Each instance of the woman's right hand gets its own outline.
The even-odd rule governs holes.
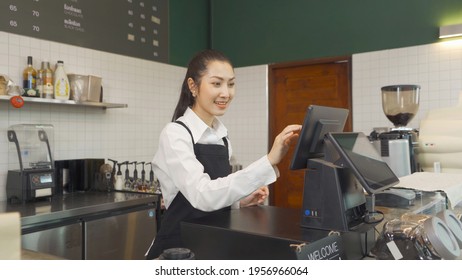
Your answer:
[[[293,141],[297,140],[299,135],[298,133],[301,129],[302,125],[293,125],[289,125],[285,127],[281,133],[277,135],[275,139],[272,147],[270,151],[267,156],[270,163],[274,166],[278,164],[283,158],[287,154],[289,147]]]

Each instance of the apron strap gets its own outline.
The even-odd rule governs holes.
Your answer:
[[[186,128],[186,129],[189,133],[191,137],[193,145],[195,144],[194,139],[191,131],[183,122],[179,121],[175,121],[175,123],[179,124]],[[226,138],[227,137],[223,137],[222,139],[226,147],[227,149],[228,147],[228,142]]]

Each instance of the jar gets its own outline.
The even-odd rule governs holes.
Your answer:
[[[8,77],[4,75],[0,75],[0,95],[6,95],[7,91],[7,86],[9,79]]]
[[[451,260],[460,257],[460,247],[452,231],[444,221],[436,216],[409,213],[404,215],[399,219],[394,219],[385,223],[383,229],[382,233],[371,252],[379,259],[431,260],[436,259],[446,259]]]
[[[415,238],[414,244],[418,251],[421,259],[443,259],[450,260],[457,259],[460,255],[460,248],[456,240],[454,235],[444,221],[437,217],[431,217],[413,229],[411,236]]]

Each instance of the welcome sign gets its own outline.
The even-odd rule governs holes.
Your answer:
[[[297,259],[302,260],[336,260],[345,259],[343,244],[342,243],[342,239],[340,235],[332,235],[310,243],[306,244],[304,243],[296,246],[296,251]]]

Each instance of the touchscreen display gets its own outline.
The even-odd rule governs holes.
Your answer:
[[[397,184],[399,180],[388,165],[382,160],[378,152],[363,133],[359,132],[360,133],[329,133],[328,137],[339,152],[343,160],[354,173],[365,189],[369,193],[376,193]]]
[[[310,105],[307,110],[300,135],[290,165],[290,169],[294,170],[307,168],[307,160],[311,158],[319,158],[323,156],[324,152],[323,140],[327,132],[342,132],[349,112],[347,109],[321,106],[314,105]]]

